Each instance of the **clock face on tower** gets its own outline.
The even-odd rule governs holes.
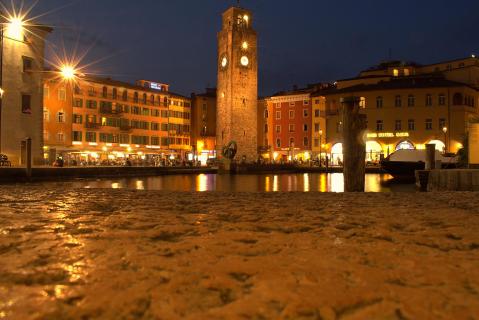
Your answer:
[[[222,68],[226,68],[228,64],[228,60],[226,56],[223,56],[221,60],[221,66]]]
[[[247,67],[249,64],[249,58],[246,56],[242,56],[240,60],[241,65],[245,67]]]

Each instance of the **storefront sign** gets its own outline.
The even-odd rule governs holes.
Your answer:
[[[378,133],[369,133],[367,134],[367,138],[385,138],[402,137],[409,137],[409,133],[407,132],[398,132],[394,133],[390,132],[382,132]]]

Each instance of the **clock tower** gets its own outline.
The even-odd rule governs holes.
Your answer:
[[[257,147],[257,110],[258,84],[257,35],[252,26],[253,21],[251,12],[239,7],[232,7],[222,14],[222,29],[218,34],[218,71],[217,94],[217,148],[218,156],[222,159],[222,148],[230,142],[235,141],[238,147],[236,159],[240,160],[245,156],[248,162],[256,161],[258,152]]]

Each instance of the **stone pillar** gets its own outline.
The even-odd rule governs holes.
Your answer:
[[[28,137],[25,141],[26,155],[26,175],[28,179],[31,179],[32,175],[32,139]]]
[[[464,146],[468,148],[468,162],[470,167],[474,167],[475,168],[479,166],[479,123],[471,123],[469,127],[469,133],[468,146]]]
[[[365,165],[366,149],[365,142],[363,138],[363,133],[367,127],[366,122],[366,115],[359,113],[360,109],[359,105],[360,99],[357,97],[348,97],[341,99],[343,114],[342,113],[343,124],[343,148],[344,180],[344,186],[345,192],[364,192],[365,184]]]
[[[436,154],[435,144],[427,144],[426,147],[426,158],[425,169],[427,170],[431,170],[435,169],[435,152]]]

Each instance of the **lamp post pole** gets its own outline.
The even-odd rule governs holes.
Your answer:
[[[319,156],[319,167],[322,168],[322,136],[323,132],[321,129],[319,132],[320,138],[319,145],[320,149]]]
[[[443,127],[444,139],[445,139],[444,144],[445,144],[444,153],[447,153],[448,152],[447,135],[448,129],[447,127]]]

